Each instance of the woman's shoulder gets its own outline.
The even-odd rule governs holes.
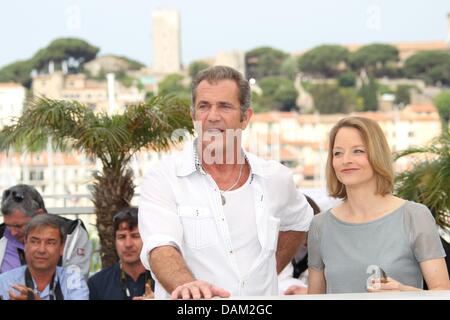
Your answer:
[[[405,200],[404,209],[405,207],[405,212],[411,215],[419,217],[424,216],[428,216],[432,215],[430,209],[425,205],[421,203],[416,202],[409,200]]]
[[[328,210],[324,211],[323,211],[315,215],[314,216],[311,223],[315,228],[322,229],[324,222],[328,218],[331,213],[331,209]]]
[[[404,207],[405,208],[404,213],[404,221],[407,227],[413,230],[417,229],[420,230],[424,230],[431,227],[435,226],[436,222],[433,215],[428,207],[423,204],[407,200]]]

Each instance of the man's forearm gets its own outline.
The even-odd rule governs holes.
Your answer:
[[[157,279],[167,292],[170,293],[177,287],[188,282],[194,281],[195,279],[178,250],[171,246],[163,246],[153,249],[149,254],[149,261],[151,268]]]
[[[298,249],[306,240],[306,232],[290,231],[283,232],[279,232],[278,242],[276,254],[277,269],[277,273],[280,273],[293,258]]]

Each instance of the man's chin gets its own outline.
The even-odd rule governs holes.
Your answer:
[[[53,271],[54,269],[55,268],[48,264],[48,262],[44,263],[34,262],[31,264],[30,265],[34,271],[41,273],[48,273]]]
[[[139,262],[140,262],[140,258],[138,257],[122,257],[121,260],[122,263],[125,264],[135,264]]]

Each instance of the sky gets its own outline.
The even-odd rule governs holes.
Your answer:
[[[100,54],[111,54],[124,55],[148,65],[152,65],[152,38],[151,11],[158,8],[169,8],[179,10],[181,17],[182,62],[186,65],[197,59],[213,57],[220,51],[242,50],[246,51],[261,46],[271,46],[291,53],[301,51],[324,43],[335,44],[422,41],[447,41],[447,15],[450,11],[450,1],[444,0],[273,0],[89,0],[0,0],[0,67],[18,60],[28,59],[39,49],[46,46],[53,40],[60,37],[77,37],[101,48]]]

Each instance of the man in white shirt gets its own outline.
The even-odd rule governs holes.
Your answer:
[[[249,83],[240,73],[230,67],[216,66],[200,72],[192,82],[192,104],[191,115],[199,137],[193,142],[188,142],[180,155],[170,157],[162,161],[147,173],[142,184],[139,208],[139,228],[144,243],[141,255],[142,263],[152,272],[155,282],[155,298],[166,298],[171,294],[172,298],[194,299],[215,297],[278,295],[277,275],[291,260],[300,244],[304,242],[313,213],[304,196],[296,190],[290,170],[276,161],[266,161],[244,151],[241,146],[241,131],[247,127],[253,112],[250,106],[251,95]]]

